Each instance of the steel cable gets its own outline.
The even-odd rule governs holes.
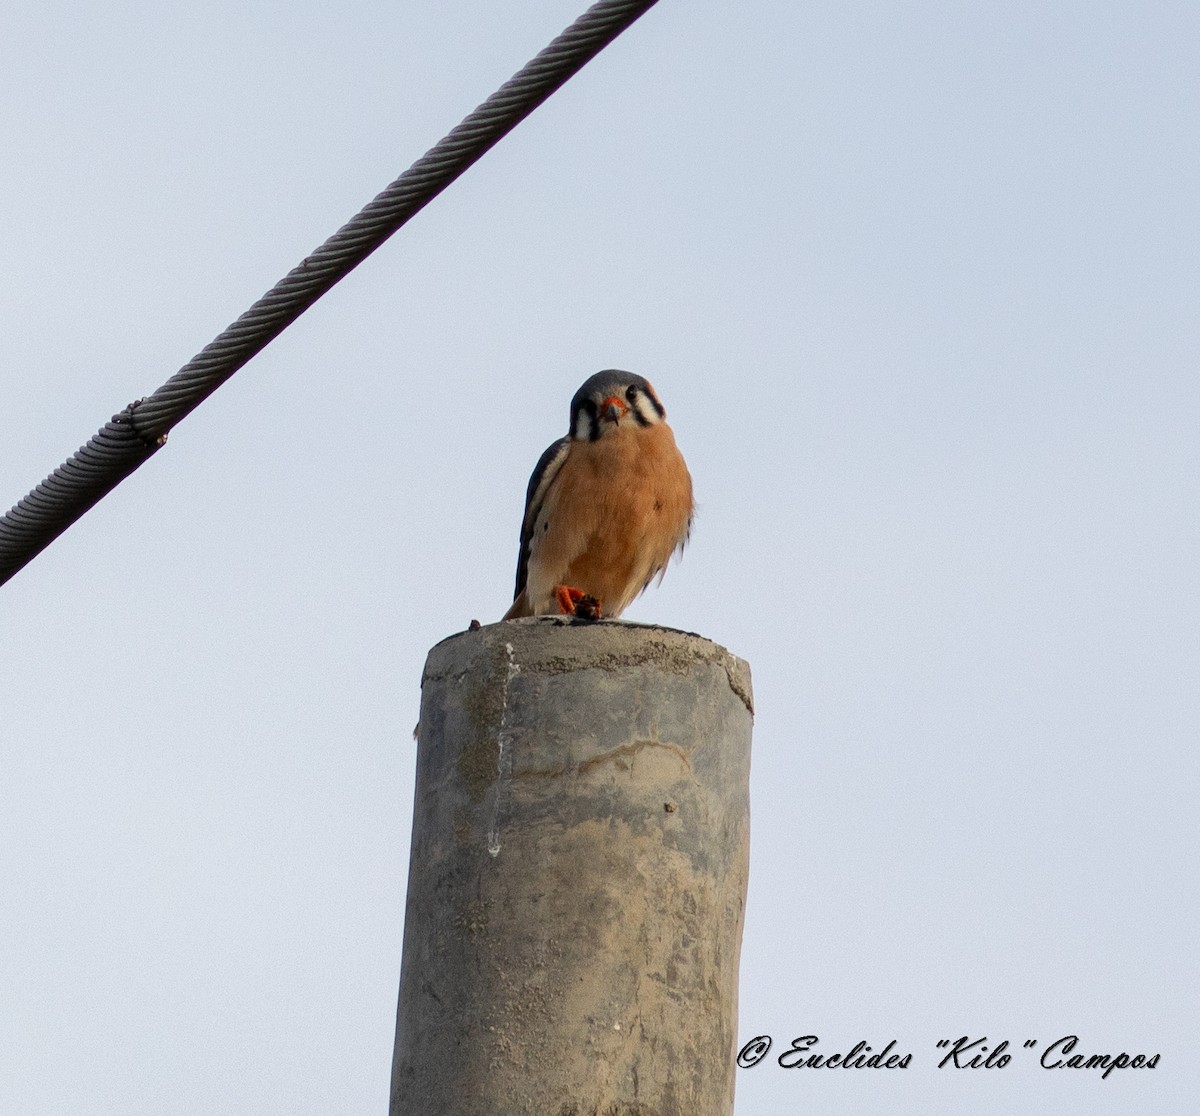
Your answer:
[[[346,224],[295,268],[150,396],[127,406],[0,520],[0,584],[4,583],[164,444],[168,431],[385,241],[658,0],[600,0]]]

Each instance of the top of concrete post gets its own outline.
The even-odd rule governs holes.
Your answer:
[[[586,669],[617,670],[643,664],[684,674],[698,660],[722,669],[730,688],[752,715],[754,710],[750,669],[748,663],[713,641],[696,634],[662,626],[621,621],[588,622],[565,617],[543,616],[501,622],[454,634],[435,645],[429,653],[422,682],[467,670],[476,655],[489,657],[501,649],[519,669],[552,674]]]

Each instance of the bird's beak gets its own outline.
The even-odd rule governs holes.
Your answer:
[[[620,398],[613,396],[607,398],[601,403],[600,410],[602,417],[606,418],[615,423],[628,411],[628,405]]]

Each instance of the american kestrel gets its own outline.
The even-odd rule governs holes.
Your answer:
[[[569,433],[544,451],[528,483],[516,577],[515,598],[503,619],[557,613],[616,618],[654,579],[662,575],[673,553],[682,549],[689,536],[694,509],[691,478],[656,393],[647,380],[629,372],[606,369],[587,379],[571,400]]]

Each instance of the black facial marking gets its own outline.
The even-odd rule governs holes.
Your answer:
[[[572,406],[571,437],[580,437],[580,429],[581,425],[585,426],[587,440],[594,441],[599,435],[599,423],[597,407],[593,399],[586,397],[582,397],[577,393]],[[581,424],[579,420],[586,415],[587,420],[586,424]]]

